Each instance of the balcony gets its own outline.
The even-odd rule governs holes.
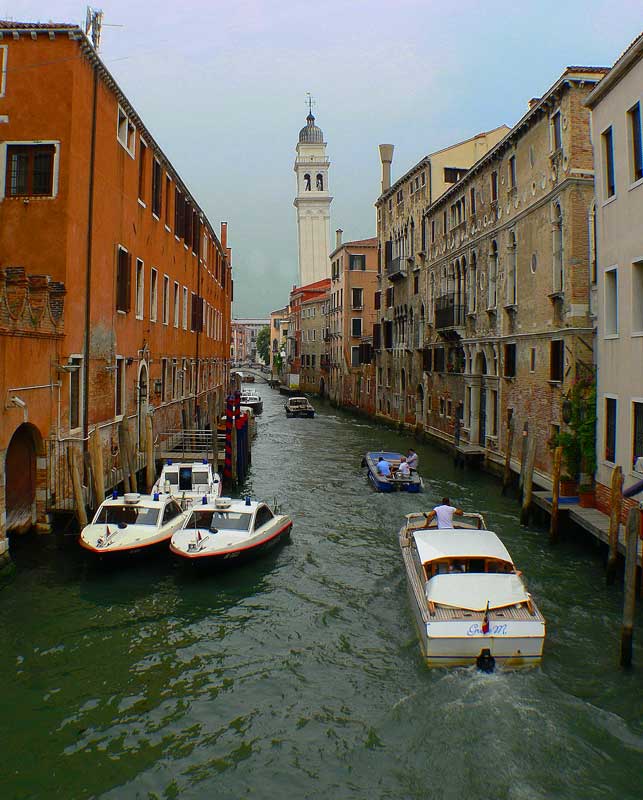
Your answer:
[[[443,332],[450,329],[455,333],[459,335],[458,328],[464,328],[465,322],[465,309],[464,305],[457,304],[456,295],[452,293],[437,298],[435,302],[435,325],[436,329]]]
[[[406,260],[398,257],[391,260],[386,266],[386,273],[388,278],[393,281],[398,280],[407,276],[407,264]]]

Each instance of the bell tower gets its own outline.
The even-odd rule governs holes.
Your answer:
[[[328,176],[330,163],[326,156],[326,146],[321,129],[315,125],[315,118],[312,113],[312,100],[309,96],[309,113],[306,120],[306,126],[300,130],[294,167],[297,180],[297,191],[294,205],[297,210],[299,270],[299,287],[330,277],[329,259],[330,247],[330,205],[333,198],[329,195]]]

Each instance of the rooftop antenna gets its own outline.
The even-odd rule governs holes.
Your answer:
[[[103,21],[104,12],[99,9],[95,9],[87,5],[86,14],[85,33],[91,40],[95,50],[98,51],[100,44],[100,38]]]

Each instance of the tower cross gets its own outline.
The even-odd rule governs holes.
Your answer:
[[[310,92],[306,92],[307,97],[306,101],[306,105],[307,103],[309,109],[309,113],[312,114],[312,109],[316,104]]]

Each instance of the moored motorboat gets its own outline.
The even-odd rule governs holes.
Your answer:
[[[389,451],[372,451],[366,453],[362,463],[367,469],[367,477],[377,491],[384,492],[404,491],[412,493],[417,493],[423,490],[423,482],[421,476],[414,470],[410,470],[407,475],[400,473],[399,468],[403,457],[400,453]],[[388,463],[390,475],[383,474],[378,468],[378,462],[382,459]]]
[[[305,417],[312,418],[315,414],[315,409],[306,397],[300,396],[293,396],[288,399],[284,406],[287,417]]]
[[[227,498],[218,498],[213,502],[194,506],[184,522],[182,528],[173,535],[170,545],[171,551],[176,555],[200,565],[225,565],[252,558],[271,548],[290,535],[293,521],[286,515],[274,513],[265,502],[252,501],[249,497],[242,500],[234,500]]]
[[[255,390],[251,389],[245,389],[241,392],[240,403],[243,406],[251,407],[255,415],[261,414],[263,410],[263,403],[261,398]]]
[[[398,535],[408,582],[409,595],[419,637],[422,654],[428,666],[476,666],[488,672],[497,665],[512,668],[536,665],[541,661],[545,634],[545,621],[528,591],[506,548],[497,535],[487,530],[480,514],[463,515],[452,529],[436,529],[434,519],[427,528],[417,526],[426,519],[426,514],[409,514]]]
[[[162,468],[161,473],[153,488],[152,493],[169,494],[178,500],[184,509],[197,500],[201,501],[204,495],[209,498],[222,495],[222,482],[218,473],[213,470],[207,459],[185,462],[168,459]]]
[[[180,528],[187,516],[187,512],[181,509],[176,499],[168,494],[141,495],[137,493],[127,493],[123,496],[114,495],[101,504],[91,523],[83,528],[79,540],[82,547],[96,555],[112,557],[117,554],[132,553],[149,550],[159,545],[166,547],[173,533]]]

